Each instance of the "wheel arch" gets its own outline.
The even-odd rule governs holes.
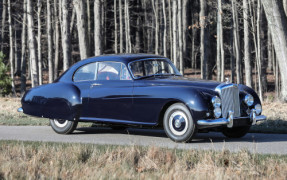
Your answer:
[[[177,99],[172,99],[174,100],[171,100],[165,103],[161,109],[161,110],[158,117],[158,126],[162,127],[163,125],[163,121],[164,115],[167,109],[174,104],[178,103],[182,103],[183,104],[188,108],[190,112],[192,117],[193,117],[193,110],[189,108],[189,107],[186,103],[181,100]]]
[[[181,92],[177,94],[177,96],[172,99],[169,99],[162,107],[158,117],[158,125],[162,125],[163,124],[163,120],[164,114],[168,108],[172,105],[176,103],[181,103],[185,105],[188,109],[194,121],[196,121],[200,119],[206,118],[206,113],[209,112],[209,103],[210,103],[209,99],[210,97],[198,90],[193,88],[187,88],[182,91],[178,91]]]

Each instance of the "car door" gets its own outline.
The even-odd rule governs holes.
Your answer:
[[[131,114],[132,107],[133,101],[133,81],[129,73],[125,64],[118,62],[98,62],[96,82],[95,80],[90,86],[89,99],[88,105],[89,109],[88,116],[94,120],[105,121],[123,121],[132,121]]]
[[[160,113],[163,107],[169,99],[169,95],[167,89],[162,86],[155,81],[153,77],[148,78],[150,79],[141,79],[135,80],[133,93],[134,97],[133,102],[133,119],[147,125],[156,125],[158,122]],[[145,61],[136,61],[131,64],[131,70],[136,77],[140,77],[155,74],[161,71],[168,73],[173,73],[167,65],[164,60],[156,59],[150,59]]]
[[[97,62],[92,63],[86,64],[77,69],[73,76],[73,81],[75,86],[77,86],[80,91],[82,103],[81,112],[81,117],[88,117],[89,111],[89,105],[88,107],[89,99],[89,94],[91,86],[91,84],[95,82],[96,78]]]

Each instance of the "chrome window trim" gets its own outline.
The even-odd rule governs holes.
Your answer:
[[[127,69],[130,76],[130,77],[134,77],[131,74],[130,70],[129,69],[126,65],[125,63],[116,61],[96,61],[98,62],[93,62],[85,64],[77,68],[73,74],[72,79],[72,81],[76,83],[79,82],[95,81],[97,80],[97,76],[98,72],[99,63],[104,62],[108,62],[119,63],[121,64],[121,68],[122,70],[122,65],[124,65]],[[87,65],[95,63],[96,65],[95,71],[95,75],[94,80],[86,80],[74,81],[74,77],[77,71],[81,68]],[[123,80],[126,81],[130,81],[128,80]]]
[[[80,71],[78,70],[85,66],[92,64],[96,64],[95,73],[95,77],[93,78],[96,78],[98,76],[96,75],[97,73],[98,62],[90,62],[92,63],[88,63],[81,66],[77,68],[73,74],[72,79],[72,81],[76,83],[77,82],[83,82],[90,81],[94,81],[97,79],[91,80],[82,80],[76,81],[75,82],[74,77],[77,71]]]
[[[127,64],[121,63],[121,69],[120,76],[120,80],[121,80],[125,81],[132,80],[132,76],[131,75],[127,66],[125,65]],[[125,67],[129,75],[129,76],[131,79],[121,79],[121,78],[123,74],[123,68]]]
[[[98,75],[98,70],[99,62],[96,62],[95,76],[94,79],[97,80],[97,75],[98,77],[97,73]]]

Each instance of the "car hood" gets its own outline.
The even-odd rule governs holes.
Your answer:
[[[222,83],[223,82],[220,82],[208,80],[195,79],[182,77],[183,76],[171,76],[169,77],[153,77],[145,80],[145,82],[149,84],[149,85],[162,86],[183,86],[192,87],[198,89],[204,89],[211,90],[215,90],[216,87]]]

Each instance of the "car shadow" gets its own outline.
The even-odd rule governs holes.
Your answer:
[[[127,128],[123,130],[115,130],[111,128],[107,127],[84,127],[82,128],[77,128],[77,132],[76,130],[73,134],[123,134],[132,135],[145,136],[164,137],[168,138],[165,133],[164,130],[156,129],[143,129]]]
[[[197,133],[193,138],[191,143],[208,143],[213,142],[211,143],[233,142],[254,142],[258,143],[269,142],[276,142],[287,141],[287,134],[271,134],[253,133],[249,133],[245,136],[241,138],[229,138],[225,137],[222,133],[218,132],[210,132],[208,133]],[[106,127],[84,127],[82,128],[78,128],[73,134],[81,135],[82,134],[111,134],[113,135],[122,134],[138,136],[146,136],[153,137],[168,138],[164,131],[165,130],[157,129],[144,129],[128,128],[124,130],[113,130],[112,128]]]

